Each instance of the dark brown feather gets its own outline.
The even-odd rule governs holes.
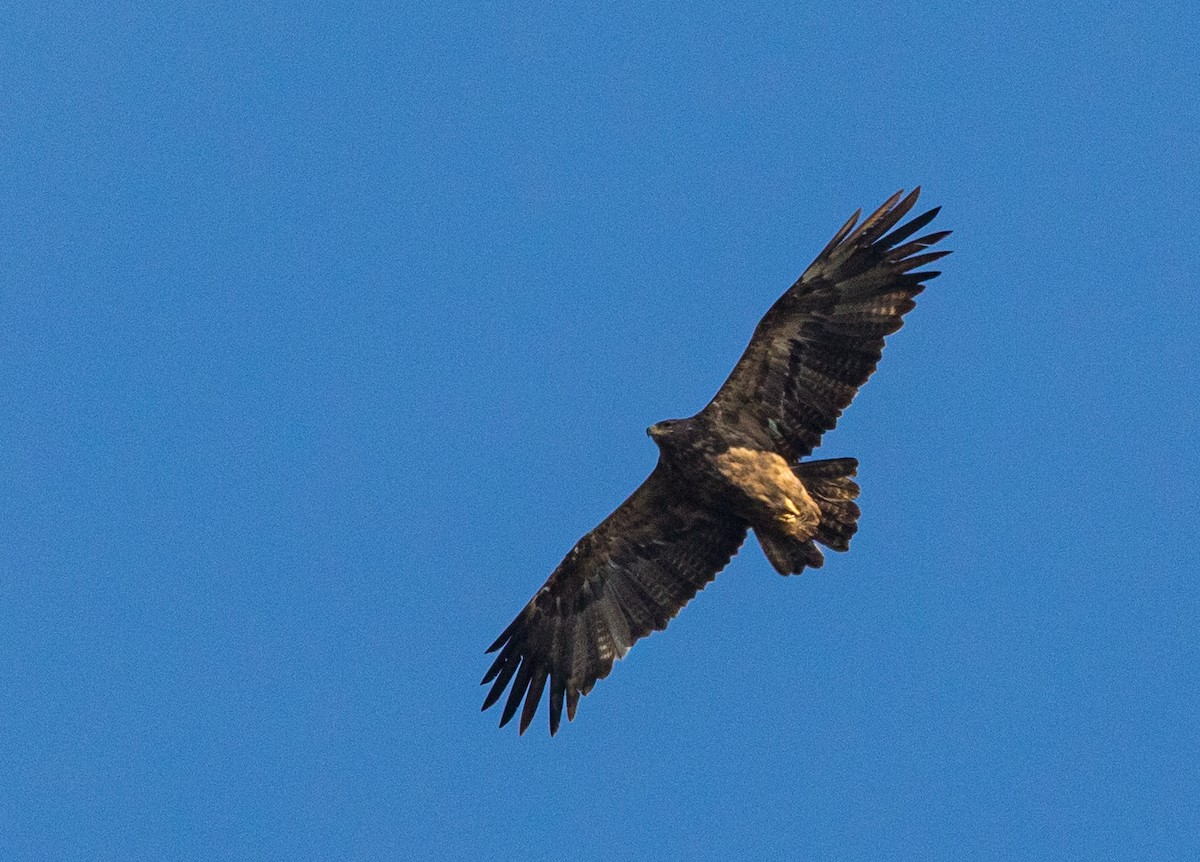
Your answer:
[[[660,630],[726,565],[746,537],[747,524],[731,515],[719,514],[696,503],[672,481],[668,472],[660,465],[631,497],[574,547],[534,597],[489,650],[500,652],[482,683],[493,683],[482,708],[494,706],[511,680],[512,686],[501,716],[502,726],[514,717],[523,699],[519,728],[522,734],[534,717],[548,678],[550,682],[550,733],[557,733],[565,698],[568,720],[573,720],[580,694],[587,694],[598,679],[603,679],[634,642],[655,630]]]
[[[884,345],[884,337],[899,329],[932,272],[909,272],[948,253],[925,251],[950,234],[946,231],[936,232],[895,248],[934,219],[935,208],[891,230],[916,204],[918,188],[905,197],[899,191],[852,231],[845,225],[797,281],[761,319],[744,354],[702,415],[769,443],[783,456],[795,461],[811,454],[876,368]]]

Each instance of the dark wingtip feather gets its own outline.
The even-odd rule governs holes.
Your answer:
[[[899,266],[901,270],[906,272],[940,259],[950,254],[951,250],[939,250],[909,257],[900,262]]]
[[[889,250],[886,258],[889,262],[894,263],[901,261],[908,256],[937,244],[951,233],[950,231],[942,231],[926,235]]]
[[[518,667],[519,657],[511,658],[503,653],[502,657],[506,662],[499,671],[492,688],[486,697],[482,707],[484,712],[498,701]]]
[[[492,687],[482,704],[481,711],[485,711],[492,707],[498,700],[504,690],[504,686],[497,684]]]
[[[939,214],[941,207],[937,206],[915,217],[911,220],[893,231],[881,240],[882,244],[885,248],[892,248],[926,226]]]
[[[492,681],[497,676],[504,663],[502,654],[493,663],[485,674],[480,683],[480,685],[485,685]]]
[[[854,228],[862,212],[861,207],[848,219],[827,244],[818,255],[818,259],[826,255],[842,241]]]
[[[567,703],[567,707],[568,721],[574,721],[580,695],[580,691],[574,684],[568,685],[566,697]]]
[[[899,189],[882,204],[877,209],[868,219],[868,221],[890,210],[905,194],[905,189]]]
[[[897,220],[910,211],[920,197],[923,188],[919,185],[911,190],[908,194],[892,211]]]
[[[538,709],[547,678],[547,673],[545,667],[540,667],[532,676],[530,685],[526,696],[519,726],[519,734],[523,734],[530,724]]]
[[[894,226],[913,208],[921,193],[921,189],[919,185],[881,216],[878,222],[869,233],[870,242],[874,242],[882,236]]]
[[[528,687],[533,671],[532,663],[528,660],[523,660],[517,674],[504,707],[499,726],[504,727],[513,717]]]
[[[859,228],[858,233],[863,233],[864,229],[874,225],[883,217],[892,211],[902,199],[906,191],[902,187],[880,205],[871,215],[867,217]]]
[[[509,624],[495,641],[485,651],[485,655],[494,652],[502,646],[509,640],[512,634],[522,619],[523,614],[520,615]]]
[[[481,681],[481,685],[485,685],[500,674],[501,670],[506,667],[515,656],[519,661],[519,655],[516,655],[516,646],[510,641],[499,654]]]
[[[854,243],[872,243],[908,212],[915,202],[919,189],[904,197],[904,190],[900,189],[890,197],[857,228],[847,241]]]
[[[562,673],[551,675],[551,686],[549,700],[550,735],[553,736],[557,733],[561,720],[565,690],[565,680]]]

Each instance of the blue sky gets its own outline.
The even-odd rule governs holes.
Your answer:
[[[1200,16],[1192,3],[621,5],[583,9],[551,4],[128,4],[18,3],[0,37],[0,836],[7,859],[530,859],[800,859],[1195,858],[1200,851],[1197,420]],[[645,426],[700,409],[737,359],[756,321],[852,211],[919,183],[956,249],[821,455],[859,457],[863,523],[851,552],[800,578],[778,578],[753,543],[668,629],[639,643],[553,740],[541,712],[524,738],[479,711],[486,648],[572,545],[640,483],[657,456]]]

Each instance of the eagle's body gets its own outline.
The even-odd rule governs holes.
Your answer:
[[[785,552],[790,544],[808,559],[820,559],[820,553],[815,548],[797,547],[812,540],[821,521],[821,509],[800,476],[804,468],[791,464],[776,452],[763,447],[763,443],[732,428],[713,424],[703,416],[684,420],[671,420],[651,426],[648,432],[660,448],[660,463],[676,494],[706,508],[736,517],[755,530],[771,562],[782,575],[794,573]],[[853,462],[846,461],[849,476],[853,471]],[[847,528],[853,531],[854,524],[851,518]]]
[[[815,524],[818,514],[799,479],[783,457],[738,434],[726,432],[699,417],[686,420],[671,420],[651,426],[648,432],[658,446],[664,467],[668,468],[680,494],[692,497],[702,504],[730,511],[752,524],[787,514],[805,513],[805,519]]]
[[[804,462],[873,371],[881,354],[884,336],[898,329],[925,281],[939,273],[911,271],[948,253],[924,251],[950,233],[942,231],[903,243],[935,217],[936,208],[888,233],[915,203],[919,189],[902,200],[899,192],[855,230],[856,212],[799,279],[764,316],[742,358],[710,404],[692,418],[659,422],[647,430],[661,450],[657,467],[631,497],[575,545],[530,602],[488,651],[501,650],[483,682],[494,682],[483,706],[488,709],[513,684],[500,721],[507,724],[524,698],[520,729],[526,730],[549,680],[551,734],[557,732],[564,702],[572,719],[578,702],[637,639],[665,624],[728,563],[752,528],[775,570],[786,575],[824,564],[817,542],[837,551],[847,551],[859,515],[854,458]]]

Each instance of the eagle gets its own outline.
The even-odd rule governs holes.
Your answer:
[[[772,306],[758,324],[746,350],[709,404],[691,418],[660,421],[646,430],[660,450],[656,467],[631,496],[573,547],[532,599],[486,651],[499,653],[481,683],[491,684],[482,709],[493,707],[512,684],[499,721],[502,728],[521,710],[519,733],[528,729],[549,682],[549,731],[558,733],[565,701],[568,720],[574,720],[580,696],[588,694],[638,639],[662,628],[729,563],[752,528],[770,564],[783,576],[822,566],[825,558],[817,545],[846,552],[860,514],[855,459],[807,460],[878,365],[886,336],[898,330],[925,283],[941,273],[916,270],[950,253],[929,249],[951,233],[942,230],[911,238],[931,223],[941,208],[934,208],[896,227],[918,201],[919,187],[906,196],[898,191],[860,224],[861,209],[847,220],[803,274]]]

